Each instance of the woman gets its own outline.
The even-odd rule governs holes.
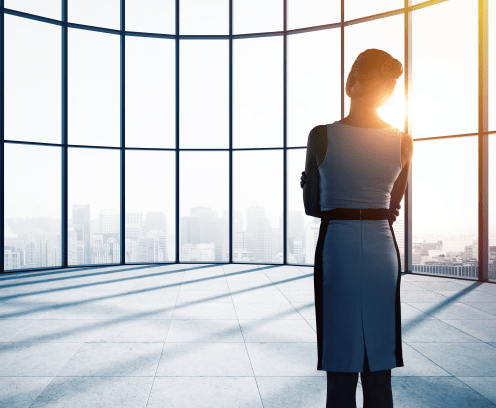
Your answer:
[[[392,226],[399,213],[400,203],[405,192],[413,153],[413,140],[411,136],[393,127],[379,118],[376,110],[389,100],[403,69],[401,63],[386,52],[376,49],[367,49],[357,57],[347,78],[346,93],[351,99],[349,115],[342,120],[326,125],[316,126],[309,134],[305,169],[301,180],[306,215],[322,218],[315,256],[314,279],[318,356],[317,369],[327,371],[327,407],[356,407],[355,394],[360,371],[364,398],[364,408],[392,408],[391,369],[403,366],[401,331],[400,300],[401,265],[399,252]]]

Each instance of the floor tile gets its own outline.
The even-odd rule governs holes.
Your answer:
[[[417,305],[420,303],[407,303],[401,302],[401,316],[402,320],[413,319],[434,319],[434,317],[426,313],[422,310],[412,305]],[[429,305],[428,308],[438,307],[438,303],[423,303],[423,305]]]
[[[251,290],[242,292],[231,292],[232,301],[236,303],[239,302],[246,302],[275,303],[280,302],[285,303],[289,303],[288,299],[279,291],[275,291],[270,289],[259,289],[255,290]]]
[[[39,303],[27,304],[23,302],[15,301],[7,301],[0,304],[0,322],[4,319],[13,319],[34,320],[41,319],[49,311],[59,306],[59,303],[54,302],[50,303]]]
[[[489,400],[496,405],[496,377],[456,377],[461,381],[468,385],[471,388]]]
[[[166,337],[170,320],[106,320],[100,319],[98,320],[38,320],[8,340],[11,342],[27,342],[60,343],[99,342],[164,342]]]
[[[85,302],[80,303],[82,304],[73,304],[69,301],[60,303],[55,307],[48,310],[46,314],[43,315],[43,319],[104,319],[108,318],[111,311],[117,303],[116,299],[112,300],[104,300]]]
[[[148,403],[147,408],[178,408],[191,407],[214,408],[261,408],[263,407],[254,377],[156,377],[153,386]]]
[[[257,376],[256,379],[263,403],[265,408],[295,408],[299,407],[312,408],[322,408],[326,406],[327,392],[327,381],[326,377],[271,377]]]
[[[21,343],[17,344],[13,343],[2,343],[0,346],[0,376],[12,377],[19,376],[27,376],[40,377],[55,376],[60,370],[82,345],[82,343]]]
[[[423,289],[433,291],[456,291],[467,290],[467,286],[454,282],[442,282],[438,281],[432,282],[427,281],[421,282],[423,281],[416,281],[415,285]]]
[[[456,301],[464,303],[467,302],[471,302],[496,303],[496,294],[490,294],[492,293],[476,290],[472,290],[474,291],[469,291],[465,293],[458,292],[454,291],[436,291],[440,294],[451,299],[456,299]]]
[[[97,377],[103,376],[112,377],[141,377],[154,376],[156,371],[163,346],[163,343],[86,343],[81,346],[60,371],[56,376],[79,377],[86,377],[90,376]]]
[[[456,301],[451,298],[438,293],[426,290],[421,290],[417,291],[411,290],[402,292],[400,298],[402,302],[408,303],[412,302],[413,303],[422,303],[426,302],[437,303],[444,303],[442,302],[448,303]]]
[[[215,342],[243,342],[243,338],[241,332],[238,320],[176,320],[172,319],[170,325],[169,330],[167,335],[166,342],[198,342],[202,343]]]
[[[482,342],[469,344],[465,343],[409,343],[409,345],[454,376],[471,376],[496,377],[496,348]]]
[[[314,302],[315,300],[315,294],[314,290],[288,290],[284,289],[282,290],[281,290],[284,295],[290,302],[303,303],[307,303]]]
[[[217,302],[232,303],[231,295],[229,291],[180,291],[177,297],[177,303],[192,303],[213,302]]]
[[[311,377],[326,376],[325,371],[317,370],[317,343],[246,343],[246,345],[255,376],[287,376],[291,377],[298,376],[307,376]]]
[[[117,408],[146,408],[147,402],[154,378],[152,377],[56,377],[50,383],[36,399],[29,408],[39,408],[43,407],[58,408],[92,408],[96,407]]]
[[[402,350],[404,366],[402,367],[396,367],[391,370],[392,377],[393,376],[417,377],[422,376],[435,376],[440,377],[447,376],[451,376],[451,374],[425,356],[407,343],[402,342]]]
[[[181,285],[181,291],[228,291],[229,289],[226,279],[223,277],[221,278],[211,278],[189,279],[184,279]]]
[[[451,320],[453,319],[445,320],[442,321],[482,341],[487,342],[496,342],[496,319],[486,320]]]
[[[493,408],[496,406],[487,399],[456,378],[452,377],[394,377],[391,382],[393,394],[393,402],[395,407],[402,408],[412,407],[433,408]]]
[[[308,319],[315,319],[316,317],[315,306],[314,302],[307,302],[309,303],[301,302],[291,302],[291,304],[298,312],[303,318]]]
[[[19,332],[37,320],[17,319],[2,319],[0,322],[0,342],[6,341]],[[1,304],[0,307],[1,309]]]
[[[244,292],[256,290],[266,290],[279,291],[279,290],[274,283],[265,281],[232,281],[228,283],[230,292],[233,293]]]
[[[114,305],[106,317],[109,319],[123,319],[146,320],[158,320],[171,319],[173,314],[176,303],[172,302],[165,303],[161,302],[139,302],[135,303],[127,302],[121,302]]]
[[[313,280],[297,278],[296,279],[284,282],[281,280],[275,281],[276,287],[283,291],[314,291],[314,284]]]
[[[272,282],[263,271],[257,270],[252,270],[244,271],[246,270],[239,271],[235,271],[225,270],[225,275],[226,279],[229,283],[237,281],[265,281],[267,284]]]
[[[267,302],[262,303],[256,302],[235,302],[234,305],[238,319],[263,319],[296,320],[300,320],[303,318],[294,305],[288,302],[277,302],[273,303]]]
[[[198,377],[211,376],[253,376],[251,365],[244,343],[165,343],[156,374],[158,376],[177,376],[181,377],[186,376]]]
[[[53,377],[0,377],[0,407],[5,408],[28,408],[36,398],[50,382]]]
[[[176,305],[173,314],[172,319],[238,319],[232,302],[228,303],[222,302],[200,302],[202,303],[184,304],[181,303]]]
[[[402,322],[402,340],[408,343],[418,343],[422,342],[427,343],[434,343],[438,342],[442,343],[453,342],[480,343],[480,340],[448,324],[436,319],[404,319]]]
[[[439,305],[438,303],[420,303],[410,302],[409,305],[415,309],[419,309],[429,315],[438,319],[467,319],[471,320],[486,319],[496,319],[496,315],[484,312],[467,304],[457,302]]]
[[[467,302],[465,301],[462,303],[472,307],[488,313],[496,316],[496,304],[494,303],[480,302]]]
[[[120,302],[125,302],[136,303],[140,302],[147,303],[152,302],[163,303],[167,303],[176,302],[180,291],[179,285],[174,289],[154,289],[132,290],[126,294],[120,297]]]
[[[252,343],[271,342],[278,343],[289,342],[293,343],[312,342],[317,342],[316,334],[304,319],[298,320],[243,320],[239,320],[245,343]]]

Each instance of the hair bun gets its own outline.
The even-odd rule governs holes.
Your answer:
[[[394,79],[398,79],[402,74],[403,70],[401,62],[394,58],[389,58],[384,62],[380,68],[381,75],[387,77]]]

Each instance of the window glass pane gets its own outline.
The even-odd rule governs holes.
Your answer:
[[[125,121],[126,129],[125,140],[126,146],[135,147],[175,148],[175,41],[168,39],[137,37],[127,36],[126,41],[126,88]]]
[[[283,263],[283,152],[279,150],[265,150],[263,151],[233,151],[233,243],[234,249],[233,262]]]
[[[180,34],[185,35],[229,35],[229,0],[180,0]]]
[[[175,34],[175,0],[126,0],[125,27],[126,31],[132,31],[147,32],[169,34]]]
[[[182,151],[180,155],[180,241],[181,247],[180,262],[228,262],[229,258],[229,152],[186,152]]]
[[[489,204],[488,208],[489,222],[488,234],[489,242],[489,262],[488,273],[490,281],[496,281],[496,134],[492,134],[488,136],[489,153],[489,163],[488,168],[489,172],[488,176],[489,180]]]
[[[116,35],[77,29],[69,28],[68,37],[68,136],[69,144],[82,145],[97,145],[120,146],[120,37]]]
[[[412,256],[413,272],[424,272],[430,274],[449,275],[447,267],[456,267],[451,275],[477,279],[478,252],[477,248],[478,238],[478,143],[477,136],[464,137],[415,142],[414,154],[412,164],[412,235],[413,251]]]
[[[76,148],[69,148],[68,157],[68,209],[69,213],[68,240],[68,265],[120,263],[120,150],[106,149]]]
[[[239,39],[233,41],[233,144],[235,148],[258,147],[278,147],[283,145],[283,36],[261,38]]]
[[[404,15],[398,15],[349,26],[345,28],[345,85],[353,64],[360,53],[368,49],[374,48],[382,50],[388,53],[403,64],[404,71]],[[382,107],[377,110],[380,117],[391,125],[401,130],[404,129],[404,73],[397,80],[395,91],[387,103]],[[350,98],[345,94],[345,116],[349,115],[350,103]]]
[[[45,17],[54,19],[61,20],[61,0],[4,0],[4,7],[10,9],[16,10]]]
[[[227,40],[183,40],[180,45],[180,128],[180,148],[229,148],[229,44]]]
[[[341,18],[341,7],[339,1],[317,0],[287,0],[287,26],[289,30],[294,29],[313,26],[335,23],[340,22]]]
[[[474,133],[478,131],[478,3],[470,0],[451,0],[413,12],[412,58],[412,112],[412,135],[415,139],[452,134]]]
[[[175,262],[175,152],[165,151],[131,151],[127,150],[126,155],[126,220],[125,228],[126,262]]]
[[[305,215],[305,209],[303,199],[303,191],[300,185],[300,180],[301,174],[305,169],[306,149],[292,149],[287,151],[287,161],[288,165],[287,172],[288,209],[287,220],[287,259],[288,263],[303,264],[314,264],[315,251],[320,227],[320,218]]]
[[[279,0],[233,0],[233,34],[239,34],[260,32],[281,31],[284,29],[283,24],[284,13],[283,6],[283,1]]]
[[[330,123],[340,119],[341,109],[341,101],[340,92],[341,88],[340,49],[340,29],[330,29],[306,33],[290,35],[287,40],[287,84],[288,88],[287,99],[287,136],[288,146],[306,146],[309,133],[314,126]]]
[[[489,59],[488,79],[489,91],[488,95],[489,101],[488,129],[493,131],[496,130],[496,1],[491,1],[489,4],[489,14],[488,18],[489,24],[489,39],[488,37]]]
[[[28,19],[5,14],[5,49],[5,73],[5,103],[4,107],[5,117],[5,139],[55,143],[61,143],[61,29],[57,26]]]
[[[4,193],[5,207],[4,230],[4,248],[5,270],[58,266],[62,265],[61,256],[61,152],[59,147],[10,144],[5,143],[5,164]]]
[[[376,0],[372,1],[366,0],[345,0],[344,8],[346,21],[377,14],[397,9],[404,8],[404,0]]]
[[[120,0],[68,0],[68,21],[72,23],[77,23],[81,24],[114,29],[120,29]]]

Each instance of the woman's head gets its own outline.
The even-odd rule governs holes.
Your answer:
[[[384,105],[393,93],[397,80],[403,74],[403,68],[401,62],[393,57],[387,52],[377,49],[367,49],[358,55],[352,67],[347,79],[346,88],[346,93],[351,99],[355,98],[361,101],[379,107]]]

